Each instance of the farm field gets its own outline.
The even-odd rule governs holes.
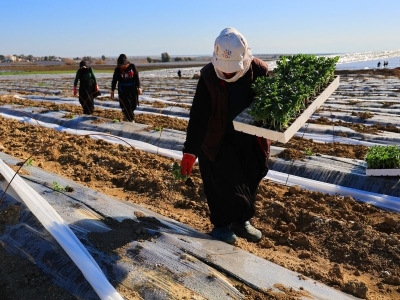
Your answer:
[[[157,136],[164,146],[179,152],[185,133],[189,109],[197,81],[193,76],[199,69],[183,69],[183,78],[177,78],[175,69],[155,71],[144,71],[140,74],[144,93],[141,97],[134,124],[124,125],[118,103],[109,99],[110,74],[98,73],[97,77],[102,95],[97,101],[94,116],[84,117],[77,99],[72,97],[73,74],[0,76],[0,113],[11,117],[0,116],[0,151],[21,160],[32,158],[34,165],[112,197],[140,205],[147,209],[205,233],[211,230],[206,202],[201,186],[199,170],[195,167],[189,184],[184,185],[172,176],[171,167],[178,159],[151,153],[124,145],[113,144],[54,130],[40,125],[40,118],[65,126],[68,122],[78,127],[85,123],[105,134],[115,123],[135,132],[157,145]],[[266,178],[259,187],[257,216],[252,221],[263,233],[263,239],[257,245],[240,239],[237,247],[338,290],[362,299],[400,299],[400,216],[398,212],[389,211],[350,196],[326,193],[288,185]],[[400,69],[374,71],[340,71],[340,86],[332,95],[312,116],[307,124],[287,144],[273,143],[273,147],[285,149],[271,158],[270,165],[271,170],[345,186],[357,188],[355,183],[337,182],[338,174],[357,172],[357,178],[364,178],[365,166],[363,160],[370,144],[378,143],[399,145],[400,139]],[[48,275],[32,264],[6,252],[1,246],[0,295],[2,299],[76,299],[71,294],[52,283]],[[256,290],[234,278],[228,278],[244,299],[300,299],[300,295],[282,285],[281,292]],[[372,182],[364,192],[377,192],[374,188],[384,181],[388,185],[383,194],[400,197],[398,178],[368,178]],[[18,222],[18,212],[13,215],[0,205],[0,234],[9,223]],[[144,296],[119,284],[115,288],[127,299],[140,299]],[[332,170],[332,160],[353,166],[343,166],[343,170]],[[17,117],[39,120],[36,125],[18,121]],[[325,173],[315,175],[317,169],[330,170]],[[169,133],[174,134],[175,140],[168,140]],[[308,176],[304,170],[314,170]],[[19,172],[30,172],[25,167]],[[180,296],[190,299],[191,294]],[[125,238],[122,230],[120,240]]]

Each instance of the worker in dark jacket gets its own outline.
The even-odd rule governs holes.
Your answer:
[[[118,82],[118,95],[120,106],[126,120],[130,122],[134,122],[134,111],[139,104],[138,95],[140,92],[140,84],[139,73],[135,65],[129,62],[125,54],[121,54],[118,58],[117,62],[117,66],[114,71],[111,87],[111,99],[114,99],[114,91]]]
[[[82,60],[80,63],[80,67],[77,71],[74,81],[74,96],[78,95],[77,94],[77,89],[78,81],[80,82],[79,87],[79,101],[83,109],[83,113],[87,115],[91,115],[94,111],[94,93],[99,90],[97,83],[94,73],[92,68],[88,66],[86,61]]]
[[[210,233],[213,237],[231,244],[235,243],[239,236],[256,243],[262,236],[261,231],[252,226],[249,221],[255,215],[255,203],[256,193],[260,182],[268,171],[267,164],[270,151],[270,141],[234,130],[233,119],[252,103],[255,95],[251,86],[258,76],[268,76],[268,68],[265,62],[252,56],[251,51],[245,38],[235,28],[225,28],[215,41],[213,58],[211,63],[202,68],[193,100],[181,164],[181,175],[190,176],[197,157],[210,214],[210,220],[214,227]]]

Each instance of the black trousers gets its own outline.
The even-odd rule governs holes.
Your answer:
[[[94,88],[92,85],[87,85],[85,86],[80,86],[79,89],[79,101],[83,109],[83,113],[87,115],[91,115],[94,111],[94,100],[93,96]]]
[[[138,96],[136,87],[127,87],[129,88],[124,88],[120,90],[119,91],[119,103],[122,111],[125,117],[128,121],[133,121],[134,119],[134,111],[137,107],[138,103]]]
[[[245,222],[255,215],[255,203],[256,193],[260,182],[267,173],[268,169],[267,165],[268,159],[262,151],[257,141],[256,137],[236,131],[232,131],[225,136],[223,143],[214,161],[210,160],[201,153],[198,158],[203,185],[210,212],[210,221],[215,226],[220,226],[229,225],[235,222]]]

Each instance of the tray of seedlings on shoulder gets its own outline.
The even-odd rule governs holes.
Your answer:
[[[328,98],[339,87],[339,76],[334,75],[335,68],[338,61],[339,57],[318,57],[314,55],[297,54],[290,56],[281,56],[277,62],[277,66],[274,70],[274,75],[269,77],[261,77],[257,79],[253,85],[253,89],[256,95],[253,103],[233,120],[235,130],[262,137],[283,143],[288,142],[293,135],[306,123],[309,118]]]

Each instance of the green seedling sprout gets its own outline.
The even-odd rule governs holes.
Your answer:
[[[185,182],[188,178],[188,176],[186,175],[181,175],[180,169],[180,165],[176,162],[175,161],[172,167],[172,171],[173,175],[176,180],[183,181]]]
[[[311,149],[307,148],[305,150],[307,156],[313,156],[314,154]]]
[[[53,183],[53,189],[54,191],[63,192],[70,192],[74,191],[73,187],[67,186],[69,185],[63,186],[61,185],[55,181]]]
[[[26,166],[32,166],[34,161],[32,158],[29,158],[25,163]]]
[[[66,188],[55,181],[53,183],[53,190],[60,192],[62,192],[66,190]]]

